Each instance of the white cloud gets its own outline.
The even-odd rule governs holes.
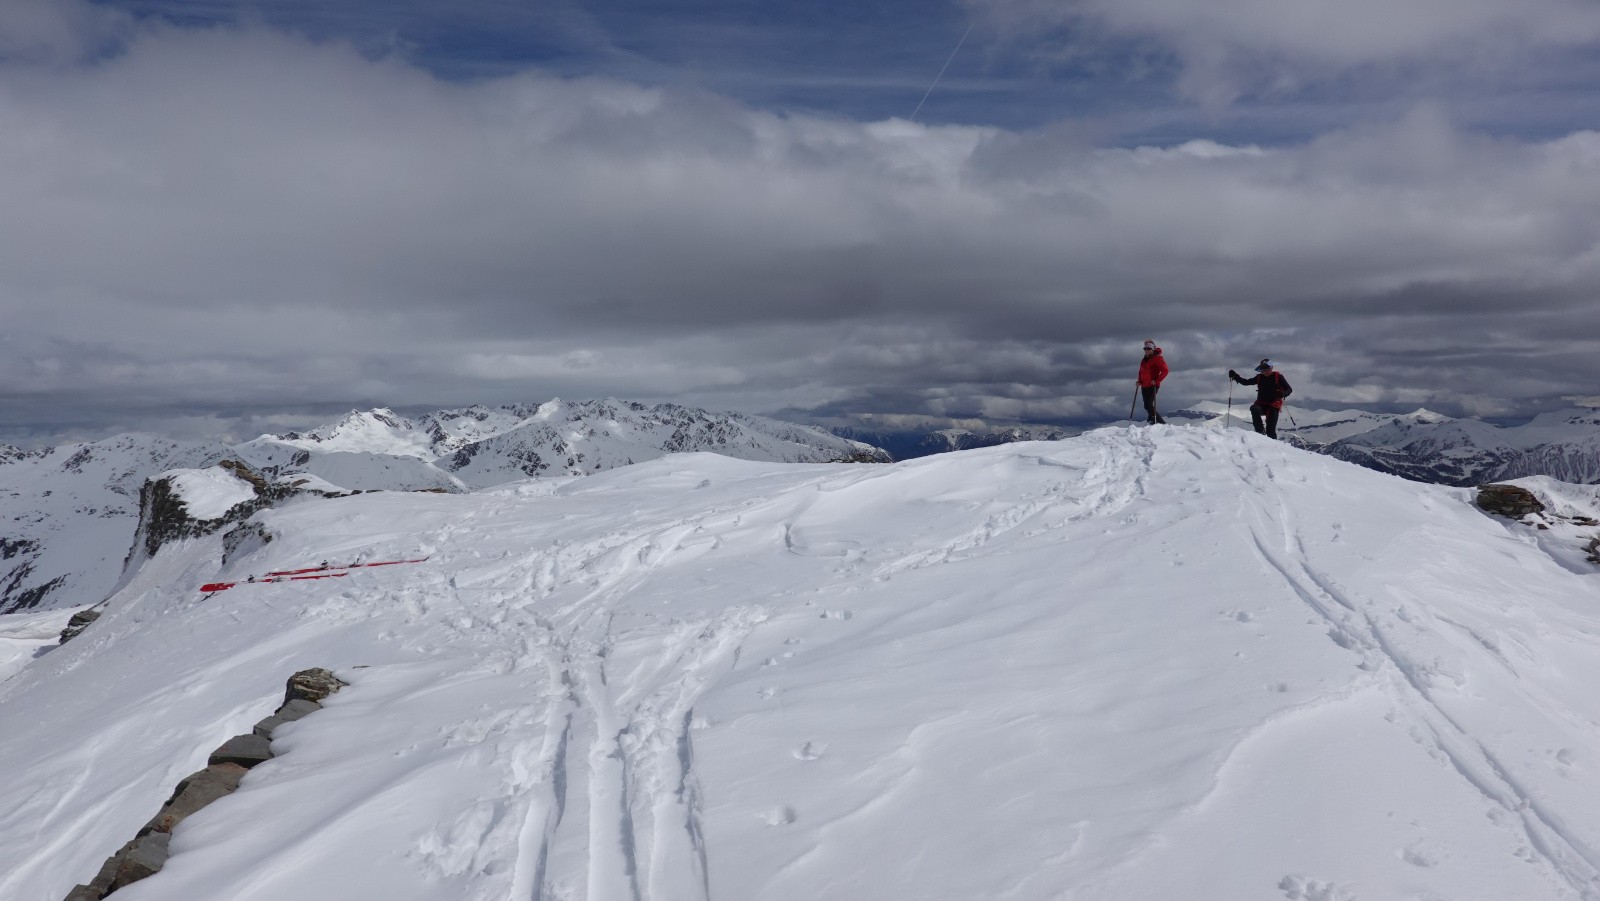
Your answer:
[[[1184,365],[1216,369],[1299,345],[1304,359],[1350,357],[1350,365],[1316,370],[1333,393],[1404,357],[1411,336],[1481,334],[1600,340],[1592,308],[1600,265],[1600,135],[1581,132],[1550,141],[1493,140],[1460,128],[1439,108],[1423,106],[1399,120],[1336,130],[1303,145],[1271,148],[1199,140],[1168,147],[1095,149],[1061,133],[866,122],[755,111],[699,92],[529,75],[472,84],[446,84],[408,66],[263,30],[160,31],[137,33],[123,54],[80,69],[0,67],[0,313],[8,325],[0,371],[14,404],[119,408],[160,402],[196,412],[227,405],[495,402],[597,394],[737,400],[747,408],[872,394],[942,415],[1077,415],[1123,389],[1115,348],[1157,333]],[[1405,373],[1419,392],[1463,392],[1508,359],[1537,359],[1536,342],[1499,347],[1500,357]],[[1600,373],[1593,363],[1540,370],[1550,395],[1585,390]],[[1239,329],[1285,327],[1270,349]],[[927,385],[960,386],[940,398],[917,392]]]

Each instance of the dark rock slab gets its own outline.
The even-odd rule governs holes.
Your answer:
[[[180,782],[173,795],[144,829],[150,831],[170,832],[181,821],[212,802],[236,790],[248,768],[236,763],[222,762],[208,767],[193,774]]]
[[[89,609],[80,611],[72,615],[61,634],[60,640],[63,644],[82,633],[86,628],[100,617],[102,611]]]
[[[254,726],[253,733],[270,739],[274,730],[283,723],[295,721],[319,709],[321,705],[315,702],[302,699],[295,699],[284,704],[271,716],[262,720]]]
[[[1519,519],[1525,516],[1543,512],[1545,507],[1532,492],[1517,486],[1502,484],[1479,485],[1476,502],[1479,507],[1489,513],[1515,519]]]
[[[136,840],[126,853],[122,854],[115,878],[110,886],[112,891],[153,875],[161,869],[169,855],[170,833],[152,832]]]
[[[208,765],[231,763],[248,769],[272,757],[269,738],[252,733],[232,737],[209,756]]]

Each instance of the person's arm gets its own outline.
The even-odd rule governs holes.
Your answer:
[[[1233,370],[1229,369],[1229,376],[1235,381],[1243,385],[1256,385],[1260,376],[1253,376],[1247,379],[1240,376]]]
[[[1283,377],[1280,372],[1279,377],[1281,392],[1280,398],[1286,398],[1292,394],[1293,390],[1286,378]]]
[[[1159,386],[1169,372],[1169,368],[1163,357],[1157,357],[1152,379],[1154,385]]]

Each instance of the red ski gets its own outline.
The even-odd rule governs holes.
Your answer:
[[[353,569],[420,563],[430,558],[423,558],[380,561],[342,565],[323,565],[291,570],[269,572],[262,578],[252,578],[241,581],[217,582],[203,584],[199,589],[204,595],[227,590],[240,584],[256,584],[336,578],[348,576]]]
[[[304,574],[319,573],[404,564],[409,564],[425,562],[428,558],[422,558],[382,561],[341,565],[322,565],[292,570],[268,572],[267,577],[299,576]]]

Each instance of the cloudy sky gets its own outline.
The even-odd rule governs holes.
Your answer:
[[[1088,424],[1126,415],[1141,340],[1158,339],[1175,369],[1162,393],[1168,407],[1227,396],[1226,370],[1274,357],[1308,406],[1440,411],[1513,422],[1600,393],[1600,130],[1600,5],[1588,0],[824,0],[792,5],[754,0],[5,0],[0,3],[0,440],[27,446],[131,430],[238,437],[321,422],[355,407],[408,409],[613,396],[805,417],[938,416]]]

